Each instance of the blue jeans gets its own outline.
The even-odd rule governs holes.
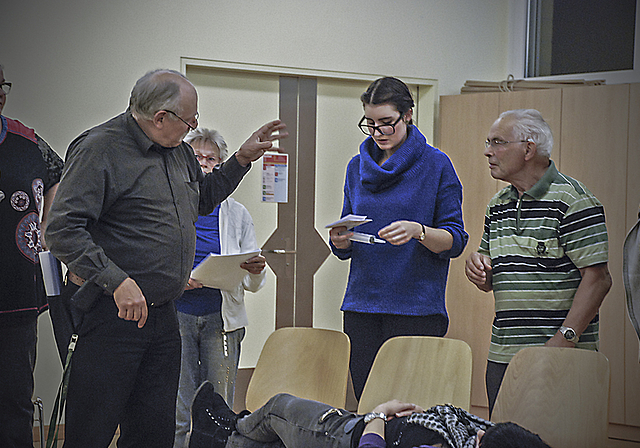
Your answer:
[[[250,415],[238,420],[236,430],[230,437],[225,448],[267,448],[298,447],[331,448],[350,448],[354,425],[359,417],[346,411],[335,412],[330,405],[300,398],[287,394],[278,394],[273,397],[263,406]]]
[[[176,408],[176,432],[174,444],[174,448],[182,448],[186,446],[186,438],[190,428],[191,405],[197,389],[205,380],[209,380],[214,386],[215,391],[221,395],[232,409],[240,352],[240,345],[245,333],[244,328],[229,332],[224,331],[221,313],[214,313],[202,316],[198,316],[177,312],[182,342],[182,353],[180,377]]]

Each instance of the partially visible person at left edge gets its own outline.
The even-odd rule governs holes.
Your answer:
[[[202,172],[191,147],[182,141],[188,132],[198,127],[198,99],[195,87],[183,74],[172,70],[154,70],[142,76],[132,89],[128,109],[114,118],[83,133],[70,144],[57,197],[52,207],[46,236],[53,254],[68,266],[68,280],[57,303],[50,301],[50,312],[59,350],[64,354],[73,330],[78,336],[69,378],[65,418],[65,448],[108,448],[119,425],[118,447],[169,448],[173,446],[175,431],[176,399],[180,369],[181,342],[174,300],[182,294],[193,266],[196,239],[195,222],[200,214],[208,214],[234,190],[253,162],[273,147],[272,142],[286,136],[285,125],[278,120],[271,121],[253,133],[220,168],[206,175]]]
[[[37,320],[39,313],[46,309],[46,300],[38,255],[45,247],[42,237],[49,209],[57,188],[63,165],[62,159],[35,132],[18,121],[8,118],[1,114],[13,83],[5,81],[3,66],[0,66],[0,241],[0,360],[0,423],[0,446],[4,448],[23,447],[33,447],[33,404],[32,399],[34,388],[33,372],[36,358]]]

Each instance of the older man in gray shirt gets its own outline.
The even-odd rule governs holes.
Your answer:
[[[172,447],[175,427],[175,407],[180,365],[180,338],[173,300],[181,295],[189,276],[195,252],[195,222],[199,213],[207,214],[233,191],[253,162],[272,148],[272,142],[286,136],[285,125],[278,120],[266,124],[254,133],[219,170],[203,175],[190,147],[182,141],[188,131],[197,127],[197,94],[193,85],[179,72],[158,69],[140,78],[132,90],[129,109],[122,114],[80,135],[69,147],[57,197],[52,207],[46,236],[52,253],[67,265],[69,272],[63,294],[50,302],[52,320],[61,357],[65,354],[72,332],[79,335],[69,381],[65,425],[65,447],[108,447],[119,424],[121,445],[133,447]]]

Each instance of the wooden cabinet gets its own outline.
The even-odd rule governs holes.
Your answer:
[[[555,142],[552,157],[561,172],[580,180],[595,194],[604,205],[609,235],[609,267],[614,283],[601,309],[601,351],[609,358],[611,369],[610,436],[640,441],[640,372],[638,340],[626,313],[626,303],[622,278],[622,246],[627,230],[636,222],[640,200],[640,84],[621,84],[617,85],[499,93],[470,94],[440,97],[438,145],[452,159],[463,185],[463,209],[465,225],[470,237],[469,245],[462,256],[452,262],[447,291],[447,304],[451,320],[448,336],[465,340],[472,346],[474,358],[472,405],[477,413],[487,406],[484,377],[493,311],[493,295],[478,291],[464,276],[464,262],[469,253],[477,249],[481,236],[485,208],[489,198],[505,184],[492,180],[483,152],[485,139],[492,123],[502,111],[520,108],[537,108],[552,128]]]

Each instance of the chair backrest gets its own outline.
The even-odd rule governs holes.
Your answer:
[[[515,422],[537,434],[548,444],[555,448],[601,448],[607,445],[608,411],[610,371],[608,359],[602,354],[598,352],[572,348],[546,347],[529,347],[521,350],[513,357],[507,368],[496,401],[492,416],[494,422],[510,421]]]
[[[274,394],[286,392],[300,397],[318,401],[337,407],[344,408],[346,397],[350,352],[350,340],[345,333],[333,330],[303,327],[286,327],[275,330],[266,340],[248,385],[245,402],[248,410],[254,411],[268,401]]]
[[[422,336],[402,336],[389,339],[379,349],[364,387],[358,406],[358,413],[370,412],[376,405],[395,398],[404,401],[417,404],[427,409],[432,406],[449,403],[469,411],[470,405],[472,366],[472,351],[467,343],[457,339]]]

